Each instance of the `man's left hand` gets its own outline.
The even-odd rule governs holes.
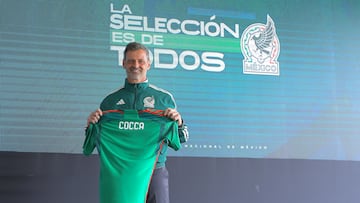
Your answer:
[[[181,126],[182,124],[182,118],[180,114],[176,109],[168,108],[164,111],[164,115],[169,118],[173,120],[178,122],[178,126]]]

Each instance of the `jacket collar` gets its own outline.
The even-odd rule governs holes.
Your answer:
[[[136,90],[138,90],[147,88],[149,85],[148,80],[145,81],[141,83],[129,83],[127,79],[125,81],[125,89],[130,90],[138,89]]]

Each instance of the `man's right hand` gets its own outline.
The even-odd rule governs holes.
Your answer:
[[[92,112],[89,116],[87,120],[87,125],[88,127],[90,123],[93,123],[94,124],[98,122],[100,118],[103,114],[101,110],[99,109],[95,110],[97,111]]]

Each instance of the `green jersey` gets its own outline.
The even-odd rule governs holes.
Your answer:
[[[106,96],[101,103],[100,108],[103,111],[111,110],[116,109],[122,110],[127,109],[142,110],[150,108],[155,109],[164,110],[168,108],[176,108],[176,104],[174,99],[171,93],[165,90],[150,84],[148,81],[141,83],[132,84],[125,80],[124,86],[116,91]],[[165,165],[168,146],[164,145],[160,153],[157,163],[156,167],[158,168],[166,166]],[[187,141],[189,136],[186,124],[178,128],[179,136],[182,143]]]
[[[114,110],[104,111],[103,115],[97,124],[91,124],[86,132],[86,136],[83,147],[83,153],[87,155],[91,154],[96,146],[100,157],[100,175],[99,179],[100,199],[100,203],[142,203],[146,201],[146,197],[153,170],[154,168],[163,144],[168,145],[177,150],[181,147],[178,132],[178,123],[163,116],[163,111],[146,109],[147,110]]]

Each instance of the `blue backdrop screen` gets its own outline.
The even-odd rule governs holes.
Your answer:
[[[360,72],[360,28],[358,24],[360,6],[358,1],[315,1],[290,2],[285,0],[267,1],[198,1],[111,1],[79,0],[43,1],[39,0],[21,1],[2,0],[0,4],[0,117],[0,151],[81,153],[87,116],[97,108],[104,96],[124,85],[125,73],[121,67],[122,51],[127,43],[133,41],[142,42],[151,50],[152,66],[148,74],[150,82],[173,93],[179,110],[188,126],[191,138],[179,152],[170,151],[170,155],[177,156],[270,158],[353,160],[360,160],[360,150],[357,144],[360,140],[360,96],[358,76]]]

